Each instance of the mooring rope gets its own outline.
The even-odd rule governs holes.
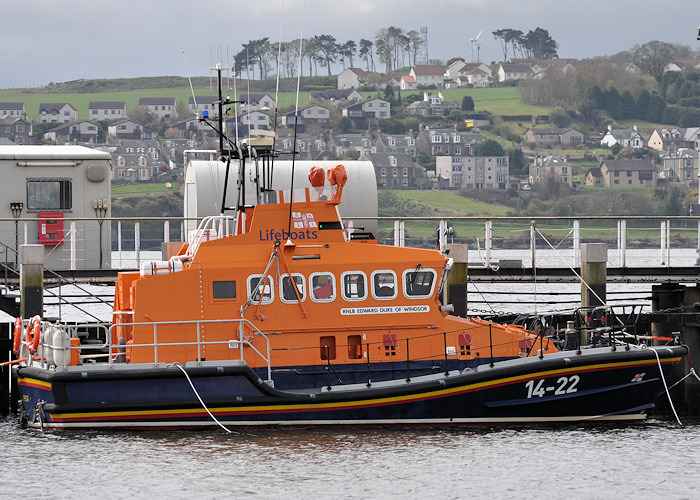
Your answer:
[[[670,393],[663,372],[659,356],[656,350],[652,348],[651,350],[654,352],[660,372],[662,380],[668,399],[670,405],[676,419],[679,425],[683,425],[679,418],[672,401]]]
[[[180,363],[174,362],[169,366],[175,366],[179,368],[185,376],[189,384],[199,401],[202,406],[207,412],[212,419],[224,430],[228,433],[232,433],[232,431],[223,425],[211,412],[205,404],[193,384],[189,376],[185,370]]]

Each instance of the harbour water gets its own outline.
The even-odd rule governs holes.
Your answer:
[[[697,498],[700,479],[696,469],[700,435],[700,420],[686,422],[682,427],[671,420],[658,418],[631,425],[423,429],[363,428],[242,430],[227,434],[222,430],[160,433],[95,432],[45,432],[19,429],[12,419],[0,422],[1,467],[0,494],[6,498],[29,495],[51,498],[263,498],[268,499],[311,498],[393,498],[576,499],[657,498],[672,499]]]

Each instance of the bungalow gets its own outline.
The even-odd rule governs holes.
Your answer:
[[[26,114],[25,105],[23,102],[2,102],[0,105],[0,117],[7,116],[23,116]]]
[[[139,99],[138,106],[154,114],[158,119],[177,118],[176,101],[174,97],[143,97]]]
[[[356,128],[364,128],[368,126],[368,120],[375,119],[391,119],[391,106],[388,101],[378,98],[372,98],[346,107],[341,110],[342,116],[350,118]]]
[[[351,88],[347,89],[336,89],[312,91],[310,94],[310,98],[321,103],[326,102],[334,103],[336,106],[339,103],[346,103],[350,101],[357,102],[362,101],[362,96],[355,88]]]
[[[530,65],[520,63],[516,64],[506,63],[501,63],[497,72],[499,82],[503,82],[511,80],[519,80],[531,78],[533,75],[533,71]]]
[[[409,75],[414,78],[417,88],[433,86],[436,88],[444,88],[444,72],[441,66],[417,65],[411,68]]]
[[[657,169],[649,159],[636,159],[634,160],[603,160],[598,168],[590,169],[586,174],[586,185],[612,188],[641,187],[655,187],[657,178]]]
[[[69,103],[40,103],[39,108],[39,123],[66,123],[73,122],[78,120],[78,110]]]
[[[572,128],[559,129],[543,128],[534,128],[530,127],[525,133],[523,139],[526,144],[532,143],[539,147],[544,147],[556,145],[577,145],[584,143],[584,135],[580,132]]]
[[[91,101],[89,104],[88,111],[89,119],[94,121],[97,120],[121,120],[125,118],[126,114],[126,102],[122,101]]]
[[[98,126],[88,121],[77,121],[79,122],[66,123],[47,131],[44,135],[45,139],[50,140],[56,143],[63,142],[96,143],[98,136]]]
[[[611,147],[616,144],[620,144],[624,148],[634,148],[636,149],[644,147],[644,140],[634,124],[633,129],[612,129],[611,125],[608,125],[608,128],[601,141],[601,145]]]
[[[370,138],[363,134],[356,133],[352,134],[331,134],[328,139],[326,146],[328,150],[332,152],[337,158],[354,158],[376,152],[374,147]]]

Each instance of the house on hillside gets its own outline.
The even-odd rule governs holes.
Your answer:
[[[371,161],[374,167],[377,184],[378,187],[401,188],[409,189],[425,186],[429,183],[425,168],[420,165],[413,160],[410,155],[395,153],[369,153],[364,157]]]
[[[524,143],[529,144],[534,144],[538,147],[545,147],[557,145],[574,146],[584,143],[584,134],[572,128],[561,128],[557,129],[551,128],[536,128],[530,127],[525,133],[523,137]]]
[[[455,128],[450,128],[430,129],[426,128],[419,132],[416,139],[417,152],[425,152],[432,156],[438,155],[459,156],[473,155],[477,146],[483,142],[485,138],[479,134],[458,132]]]
[[[260,111],[267,112],[272,111],[276,108],[277,104],[273,96],[267,93],[249,93],[239,92],[238,98],[242,101],[241,106],[241,112],[247,112]]]
[[[509,161],[507,156],[499,157],[475,156],[449,156],[437,155],[436,160],[436,174],[442,178],[447,179],[451,188],[460,189],[506,189],[509,184]]]
[[[158,173],[161,168],[167,169],[168,168],[165,162],[161,157],[158,144],[154,142],[138,141],[121,141],[111,153],[112,157],[112,180],[131,182],[146,182],[152,180]]]
[[[93,121],[108,120],[123,120],[126,116],[126,102],[122,101],[90,101],[88,108],[88,113],[89,119]]]
[[[139,107],[146,110],[155,115],[158,119],[177,118],[176,101],[174,97],[143,97],[139,99]]]
[[[698,181],[700,152],[693,149],[681,148],[676,151],[662,156],[662,170],[664,177],[669,179],[687,184],[692,188],[697,188]]]
[[[425,87],[434,86],[439,89],[444,88],[444,71],[442,67],[425,65],[417,65],[412,68],[408,74],[414,78],[418,88]]]
[[[374,142],[374,147],[377,153],[400,154],[407,154],[415,159],[417,150],[416,141],[411,131],[407,134],[386,134],[379,131]]]
[[[337,89],[349,89],[353,88],[356,89],[363,85],[365,85],[367,81],[367,73],[363,70],[359,68],[346,68],[337,76]]]
[[[230,118],[225,121],[226,125],[226,130],[232,132],[236,130],[236,125],[238,128],[240,137],[246,137],[249,131],[258,130],[270,130],[271,126],[271,120],[269,115],[260,111],[250,111],[252,112],[243,113],[235,117]]]
[[[69,103],[40,103],[38,113],[38,118],[40,123],[66,123],[78,121],[78,111],[74,106]]]
[[[601,145],[611,147],[616,144],[620,144],[624,148],[636,148],[636,149],[644,147],[645,141],[637,129],[635,124],[632,129],[613,129],[611,125],[608,125],[607,130],[601,141]]]
[[[423,92],[423,101],[415,101],[409,104],[406,108],[409,114],[417,116],[446,116],[459,107],[457,104],[451,101],[446,101],[441,91],[436,95],[432,95],[425,91]]]
[[[362,100],[362,95],[354,88],[348,88],[346,89],[340,89],[318,90],[310,92],[310,98],[319,102],[320,103],[327,102],[335,104],[336,106],[350,102],[358,102]]]
[[[417,88],[416,81],[414,77],[410,75],[404,75],[401,77],[400,84],[400,89],[403,90],[414,90]]]
[[[371,139],[367,135],[356,133],[348,134],[330,134],[326,143],[326,148],[334,154],[338,158],[351,158],[366,157],[370,153],[375,153],[376,151]]]
[[[188,107],[196,117],[202,117],[205,110],[206,110],[210,117],[218,117],[218,105],[216,104],[218,101],[218,96],[212,95],[189,96]]]
[[[8,116],[13,117],[21,117],[26,115],[25,104],[22,102],[2,102],[0,105],[0,117]]]
[[[32,129],[32,125],[25,115],[13,115],[3,115],[0,119],[0,137],[10,141],[16,144],[31,144]]]
[[[65,123],[48,131],[44,135],[44,139],[52,141],[56,143],[96,143],[98,138],[98,126],[88,121],[77,121],[79,122]]]
[[[120,139],[143,139],[143,126],[132,121],[126,119],[113,123],[108,126],[108,136]]]
[[[367,128],[371,119],[391,119],[391,104],[386,100],[378,98],[372,98],[347,106],[341,110],[342,116],[350,118],[353,122],[354,128]]]
[[[552,155],[538,155],[529,167],[528,176],[530,185],[537,183],[546,181],[548,179],[553,179],[557,182],[561,182],[568,185],[569,187],[573,187],[573,174],[572,169],[565,158]]]
[[[453,88],[473,86],[474,87],[487,87],[490,83],[493,77],[491,68],[483,62],[477,62],[467,63],[461,60],[454,61],[445,71],[444,78],[446,87]]]
[[[319,124],[324,125],[330,123],[330,113],[329,109],[319,105],[311,105],[299,109],[297,116],[294,111],[280,116],[281,125],[293,129],[296,122],[298,132],[302,132],[305,131],[305,127],[311,124]]]
[[[637,159],[633,160],[603,160],[599,167],[590,169],[586,174],[586,185],[591,186],[615,188],[642,187],[655,187],[657,179],[657,170],[651,160],[645,159]]]
[[[654,128],[647,143],[647,147],[660,151],[676,151],[682,148],[700,150],[700,127],[686,128],[678,128],[673,127],[669,128]]]
[[[530,65],[520,63],[516,64],[506,63],[501,63],[497,72],[499,82],[505,82],[511,80],[519,80],[533,78],[534,73]]]

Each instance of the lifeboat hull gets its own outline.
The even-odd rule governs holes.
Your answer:
[[[15,369],[27,422],[34,427],[63,429],[118,428],[144,429],[167,428],[192,428],[218,426],[216,420],[227,427],[285,425],[446,425],[569,422],[643,419],[664,389],[664,377],[668,378],[688,349],[683,346],[612,351],[608,348],[598,348],[531,358],[515,359],[482,366],[475,370],[454,371],[412,378],[364,384],[324,386],[292,391],[276,389],[264,381],[245,363],[229,362],[200,366],[189,364],[184,366],[68,367],[62,371],[28,366]]]

